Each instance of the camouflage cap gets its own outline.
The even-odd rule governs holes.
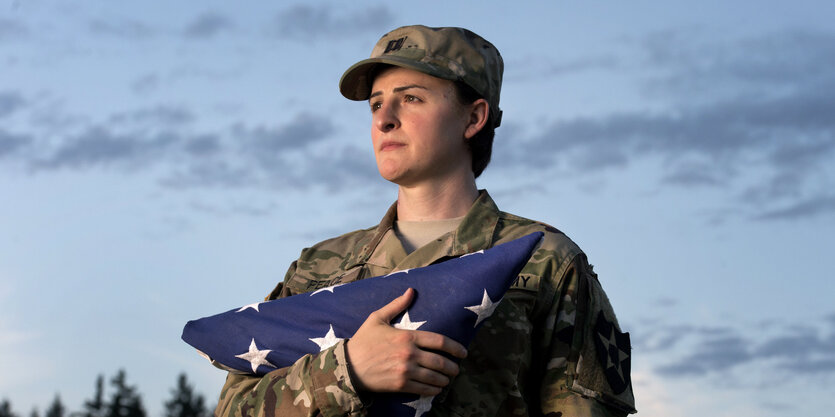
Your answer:
[[[351,66],[343,75],[339,84],[340,92],[348,99],[359,101],[369,99],[374,68],[382,63],[411,69],[440,78],[465,83],[488,101],[495,128],[499,126],[501,121],[501,111],[498,106],[499,102],[503,70],[503,60],[498,50],[488,41],[467,29],[452,27],[433,28],[419,25],[401,27],[382,36],[373,49],[370,57]]]

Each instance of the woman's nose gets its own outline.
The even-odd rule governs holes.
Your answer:
[[[377,129],[383,132],[387,132],[399,127],[399,121],[397,114],[396,106],[389,104],[382,104],[374,113],[374,123]]]

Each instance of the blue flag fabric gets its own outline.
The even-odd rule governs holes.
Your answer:
[[[409,308],[391,323],[397,328],[435,332],[445,335],[468,347],[484,319],[490,316],[527,261],[544,233],[537,232],[492,248],[469,254],[437,264],[325,288],[312,292],[249,305],[216,315],[187,322],[183,332],[182,339],[225,368],[242,373],[263,375],[275,369],[289,366],[306,354],[315,354],[332,346],[342,339],[351,337],[370,314],[404,293],[407,288],[416,289],[416,296]],[[408,394],[387,394],[376,397],[369,415],[398,415],[419,416],[429,409],[430,399]]]

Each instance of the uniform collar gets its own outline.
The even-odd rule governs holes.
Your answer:
[[[396,201],[389,209],[379,224],[371,241],[361,252],[358,260],[362,263],[366,263],[390,270],[400,270],[425,266],[446,258],[456,257],[468,253],[491,247],[494,240],[494,232],[498,223],[499,213],[497,206],[486,190],[479,190],[479,195],[457,229],[441,236],[438,240],[431,242],[406,256],[398,239],[390,232],[396,219]]]

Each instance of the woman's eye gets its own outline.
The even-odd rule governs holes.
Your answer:
[[[414,96],[410,95],[406,95],[403,99],[407,102],[415,102],[420,101],[420,99]]]
[[[378,102],[374,102],[370,104],[371,113],[377,110],[381,107],[381,104]]]

